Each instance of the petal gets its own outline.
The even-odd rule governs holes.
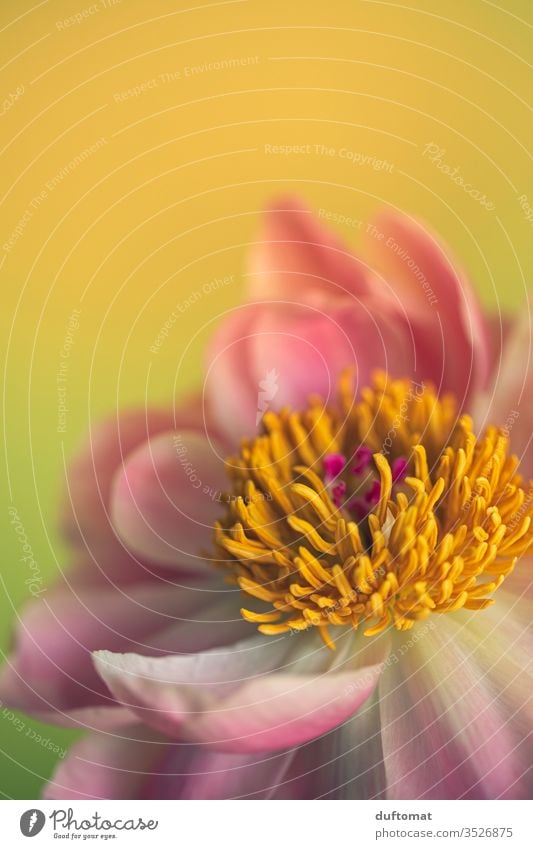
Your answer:
[[[487,611],[443,616],[433,628],[427,623],[405,639],[392,656],[397,663],[384,671],[379,690],[381,710],[382,739],[388,785],[388,799],[528,798],[527,773],[533,753],[527,739],[532,719],[527,707],[530,695],[525,672],[531,654],[521,644],[524,631],[509,615],[505,630],[501,625],[501,614],[496,605]]]
[[[498,591],[498,603],[505,605],[506,611],[505,622],[512,621],[518,619],[522,621],[527,630],[533,620],[533,557],[529,555],[520,558],[514,569],[507,577]]]
[[[75,545],[95,545],[99,550],[104,543],[114,546],[117,541],[108,520],[109,495],[113,476],[127,455],[146,439],[172,427],[172,411],[136,409],[124,412],[92,426],[87,442],[71,461],[68,468],[66,505],[63,520],[63,530],[68,539]]]
[[[461,404],[476,390],[486,385],[491,361],[491,332],[489,323],[466,276],[449,257],[447,251],[427,229],[406,216],[386,212],[377,217],[375,223],[380,238],[367,231],[365,247],[373,268],[382,276],[381,295],[383,302],[392,301],[403,310],[410,324],[421,367],[426,370],[422,377],[432,379],[442,391],[454,391]]]
[[[129,586],[123,590],[98,587],[70,587],[63,580],[62,584],[28,605],[18,623],[15,651],[3,667],[0,678],[0,699],[5,703],[49,721],[61,724],[105,728],[131,723],[132,714],[117,704],[94,668],[91,652],[104,647],[118,651],[141,651],[147,654],[159,654],[170,651],[183,652],[216,646],[233,641],[252,631],[234,612],[237,606],[228,590],[209,586],[190,588],[165,581]]]
[[[206,747],[175,743],[168,747],[166,757],[159,767],[159,772],[148,785],[149,798],[164,799],[214,800],[219,799],[262,799],[277,798],[277,794],[283,791],[284,783],[294,757],[294,750],[271,755],[217,752],[205,749]]]
[[[492,341],[492,360],[490,366],[490,378],[492,382],[493,376],[501,366],[503,356],[515,325],[516,317],[510,314],[506,314],[499,312],[494,313],[489,313],[487,317],[491,331]]]
[[[249,350],[249,340],[259,308],[247,305],[232,311],[215,331],[207,351],[206,374],[204,385],[204,393],[220,427],[228,440],[236,447],[244,434],[252,435],[257,431],[256,418],[259,389],[256,378],[250,367]]]
[[[369,799],[386,798],[386,780],[381,739],[380,711],[377,688],[355,715],[349,718],[345,723],[304,746],[299,747],[284,782],[277,791],[275,798],[324,799]]]
[[[338,379],[342,370],[349,366],[355,366],[359,386],[368,385],[372,373],[378,368],[386,368],[390,358],[397,367],[407,368],[406,341],[396,327],[389,325],[385,315],[373,315],[362,306],[333,309],[326,312],[307,306],[270,305],[259,311],[248,341],[250,365],[257,389],[258,411],[263,407],[277,409],[287,405],[297,408],[305,407],[311,394],[317,393],[326,400],[336,398]],[[261,395],[262,381],[272,370],[277,373],[277,391],[272,399]]]
[[[214,438],[219,438],[211,412],[203,405],[200,396],[194,396],[182,402],[175,411],[150,408],[123,411],[92,426],[88,439],[80,451],[72,458],[67,470],[66,493],[62,519],[63,533],[76,548],[89,551],[93,559],[111,561],[115,558],[123,557],[123,548],[110,522],[109,504],[113,479],[123,466],[128,455],[151,438],[165,431],[185,429],[204,434],[208,431]]]
[[[74,563],[61,573],[60,584],[62,580],[72,589],[76,591],[91,587],[95,589],[106,590],[113,587],[118,589],[137,584],[144,584],[161,581],[180,584],[181,579],[185,585],[190,585],[196,576],[185,564],[171,571],[163,565],[140,559],[127,551],[120,541],[116,540],[116,546],[103,546],[96,557],[96,552],[79,551],[74,554]],[[200,587],[205,581],[205,575],[197,582]]]
[[[320,735],[342,723],[362,705],[375,688],[387,650],[387,640],[374,640],[360,646],[356,654],[346,660],[325,648],[316,634],[307,633],[295,639],[290,636],[273,639],[255,637],[227,648],[185,657],[148,658],[138,655],[117,655],[110,652],[96,652],[95,658],[96,667],[118,700],[133,710],[146,722],[170,735],[208,744],[221,751],[249,752],[274,751],[300,744]]]
[[[212,752],[187,744],[173,743],[145,726],[137,725],[118,735],[90,734],[71,748],[65,761],[60,764],[45,790],[44,797],[48,799],[188,799],[195,800],[246,798],[270,799],[282,784],[293,757],[293,752],[267,756]]]
[[[195,569],[211,572],[213,568],[204,555],[212,548],[213,525],[221,514],[220,496],[229,487],[224,465],[226,447],[214,440],[210,441],[196,432],[184,430],[164,433],[145,443],[132,453],[114,479],[111,497],[111,513],[114,527],[126,546],[137,555],[164,564],[186,564]]]
[[[250,252],[249,261],[250,290],[252,298],[259,300],[285,300],[319,304],[331,303],[332,299],[354,295],[359,296],[367,291],[368,286],[364,267],[328,229],[320,224],[312,213],[298,198],[282,198],[272,204],[265,214],[260,239]]]
[[[359,385],[367,385],[375,368],[393,368],[403,376],[414,372],[413,350],[403,325],[384,311],[370,310],[365,303],[339,306],[325,310],[306,304],[257,303],[238,307],[215,334],[209,353],[209,364],[205,384],[206,398],[220,420],[225,416],[225,432],[236,444],[242,437],[257,434],[262,415],[269,409],[278,410],[286,404],[296,408],[306,406],[310,395],[317,393],[327,400],[336,394],[339,374],[347,366],[356,366]]]
[[[163,737],[142,726],[137,725],[117,736],[96,733],[88,735],[71,747],[64,761],[59,764],[54,775],[45,788],[43,797],[50,800],[73,799],[145,799],[145,788],[158,764],[164,755],[167,743]]]
[[[481,428],[492,422],[501,426],[508,432],[513,450],[521,459],[520,471],[527,478],[533,477],[533,448],[532,444],[533,422],[533,408],[531,401],[533,390],[533,318],[530,306],[526,304],[514,321],[505,338],[502,358],[501,362],[496,364],[491,388],[478,399],[474,412],[475,420]]]

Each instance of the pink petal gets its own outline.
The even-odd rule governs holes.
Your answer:
[[[338,380],[341,370],[355,365],[359,386],[367,385],[376,367],[388,368],[391,363],[401,375],[414,373],[413,353],[401,323],[386,313],[372,312],[363,304],[355,307],[351,304],[325,311],[306,304],[258,303],[239,307],[215,334],[210,351],[205,387],[206,398],[220,421],[225,417],[225,434],[235,442],[257,433],[261,416],[268,410],[278,410],[286,404],[294,408],[305,407],[311,394],[319,394],[326,399],[336,398]]]
[[[277,391],[271,401],[267,399],[267,408],[279,409],[287,404],[296,409],[306,407],[311,394],[316,393],[329,400],[336,399],[338,378],[343,369],[351,365],[357,367],[359,378],[366,373],[366,363],[371,357],[376,367],[384,363],[385,355],[375,323],[370,333],[367,323],[358,323],[356,314],[349,310],[331,310],[326,313],[308,306],[271,304],[263,306],[258,304],[254,322],[249,331],[248,344],[250,373],[255,377],[256,399],[259,400],[259,382],[274,369],[278,375]],[[358,351],[364,352],[361,363],[358,357]],[[370,346],[367,357],[366,345]]]
[[[533,319],[530,306],[525,305],[506,334],[501,362],[496,364],[491,388],[478,400],[474,410],[475,419],[481,429],[491,422],[505,428],[509,435],[513,451],[519,456],[521,461],[520,472],[527,478],[533,477],[533,448],[532,444],[533,422],[533,407],[531,400],[533,393]]]
[[[103,586],[70,587],[64,579],[61,584],[27,606],[18,623],[15,650],[2,669],[0,677],[0,699],[4,703],[58,724],[106,728],[131,723],[132,713],[118,705],[94,669],[91,653],[104,646],[115,651],[141,651],[147,654],[159,654],[171,651],[187,652],[231,642],[253,631],[252,626],[245,626],[239,615],[234,591],[205,584],[203,588],[191,588],[168,581],[130,585],[122,590]]]
[[[113,477],[127,455],[149,437],[173,427],[171,411],[141,409],[123,412],[119,416],[107,419],[93,426],[87,442],[70,463],[68,471],[65,515],[63,521],[64,531],[70,541],[77,545],[95,545],[99,550],[103,543],[115,546],[116,540],[108,519],[109,494]]]
[[[260,240],[251,250],[249,260],[251,297],[257,300],[282,300],[331,305],[332,299],[354,295],[359,296],[366,292],[368,284],[364,265],[354,258],[343,244],[327,227],[322,225],[305,205],[295,198],[285,198],[274,202],[265,214]]]
[[[65,760],[59,764],[52,779],[46,786],[43,795],[44,799],[128,799],[145,798],[145,788],[164,756],[167,745],[165,738],[138,724],[117,736],[95,733],[86,736],[71,747]]]
[[[111,510],[114,527],[126,546],[137,555],[164,564],[186,564],[195,569],[212,573],[213,567],[206,556],[212,549],[213,524],[224,513],[220,501],[222,493],[228,489],[228,480],[224,467],[225,447],[214,440],[209,441],[196,432],[183,429],[177,432],[167,432],[145,443],[132,453],[114,481],[111,498]]]
[[[158,775],[153,778],[148,787],[149,798],[166,799],[214,800],[219,799],[262,799],[277,798],[279,793],[283,794],[287,775],[294,757],[294,751],[266,755],[239,753],[215,752],[200,746],[176,743],[168,747],[165,759],[160,765]]]
[[[356,391],[369,384],[376,369],[396,370],[404,376],[414,372],[413,354],[400,322],[392,321],[390,314],[369,311],[365,304],[321,312],[306,306],[298,307],[269,305],[260,311],[253,325],[253,332],[249,344],[250,365],[258,383],[262,376],[274,368],[279,375],[279,389],[270,406],[274,409],[287,405],[294,407],[305,407],[311,394],[317,393],[330,402],[337,399],[338,380],[341,373],[347,366],[355,367],[357,382]]]
[[[491,358],[491,329],[469,281],[433,235],[423,226],[404,216],[392,213],[382,213],[375,221],[376,230],[384,237],[367,234],[364,247],[373,267],[382,277],[380,292],[383,303],[389,301],[404,311],[411,327],[423,378],[432,379],[441,390],[453,391],[462,404],[475,391],[487,383]]]
[[[340,724],[357,711],[372,692],[379,678],[382,666],[377,665],[355,672],[347,672],[323,676],[323,680],[296,674],[271,675],[264,678],[260,684],[253,682],[239,688],[239,692],[223,700],[215,715],[204,713],[203,717],[188,724],[190,734],[196,739],[213,743],[231,751],[275,751],[304,743],[321,735]]]
[[[515,325],[516,317],[511,314],[505,313],[497,312],[488,314],[487,319],[489,324],[492,340],[492,359],[489,370],[491,379],[501,366],[503,355]]]
[[[121,735],[91,734],[73,746],[45,789],[45,799],[193,799],[271,798],[281,786],[293,758],[293,752],[267,756],[212,752],[188,744],[172,743],[162,736],[143,726],[137,725]]]
[[[383,793],[383,764],[381,758],[379,727],[379,708],[371,698],[352,719],[339,728],[310,743],[277,754],[235,753],[218,752],[188,743],[172,742],[144,726],[133,726],[116,734],[91,734],[73,746],[45,789],[44,797],[48,799],[172,799],[179,800],[254,799],[336,799],[381,798]]]
[[[345,665],[321,644],[317,635],[307,634],[271,640],[261,637],[252,638],[226,649],[207,652],[188,658],[170,657],[156,659],[135,655],[118,655],[108,652],[96,652],[95,666],[119,701],[130,707],[146,722],[170,735],[208,744],[219,751],[249,752],[274,751],[300,744],[320,735],[342,723],[362,705],[375,688],[387,649],[386,641],[373,641],[355,661],[347,661]]]
[[[507,613],[505,621],[521,620],[527,631],[533,619],[533,558],[530,554],[519,559],[514,569],[507,577],[498,591],[498,600],[505,604]],[[509,619],[509,613],[513,614]]]
[[[285,777],[276,792],[274,798],[314,799],[369,799],[386,798],[386,780],[381,743],[381,727],[377,688],[357,712],[340,726],[305,745],[298,747]]]
[[[232,311],[224,320],[214,333],[207,352],[206,375],[204,383],[204,394],[226,438],[235,446],[239,445],[240,439],[246,435],[253,435],[257,430],[256,420],[259,388],[256,377],[250,367],[249,350],[250,335],[253,331],[253,322],[257,313],[256,308],[245,306]]]
[[[75,552],[75,561],[60,575],[72,589],[91,587],[101,589],[124,588],[130,585],[161,581],[180,582],[180,578],[188,586],[196,576],[185,564],[170,572],[166,566],[137,558],[126,549],[119,540],[115,540],[116,546],[102,546],[96,558],[96,552]],[[197,580],[200,587],[205,579],[204,575]]]
[[[531,654],[531,646],[524,646],[524,630],[509,617],[502,628],[502,612],[505,620],[505,606],[498,602],[488,611],[443,616],[432,630],[420,626],[421,637],[410,645],[408,635],[404,636],[404,648],[397,648],[398,663],[385,670],[379,687],[383,747],[388,785],[388,799],[529,798],[527,771],[533,754],[527,739],[532,720],[529,693],[525,673]]]
[[[196,396],[184,401],[175,411],[150,408],[123,411],[92,426],[89,437],[83,447],[69,463],[62,521],[63,530],[68,540],[78,548],[88,549],[94,559],[108,558],[112,551],[114,557],[121,557],[122,549],[110,522],[109,509],[112,481],[130,453],[151,438],[165,431],[185,429],[205,434],[207,429],[217,439],[217,431],[211,412],[205,409],[200,398]]]

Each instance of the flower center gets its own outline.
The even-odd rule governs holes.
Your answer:
[[[348,374],[341,379],[339,404],[327,407],[316,397],[304,412],[268,412],[263,419],[263,434],[251,440],[243,440],[239,455],[226,461],[233,488],[227,495],[227,514],[215,529],[216,552],[230,579],[247,595],[261,603],[262,610],[241,609],[242,616],[266,635],[317,627],[327,646],[335,647],[328,627],[366,624],[364,635],[371,636],[391,625],[402,631],[433,613],[483,609],[492,603],[490,596],[514,567],[517,558],[533,546],[531,527],[533,503],[524,491],[516,457],[509,454],[506,432],[492,426],[477,440],[469,416],[457,416],[453,397],[438,398],[431,386],[390,380],[381,372],[356,402]]]
[[[331,499],[338,509],[342,509],[348,519],[355,519],[360,522],[367,518],[372,509],[379,501],[381,493],[380,475],[376,476],[372,461],[373,457],[372,451],[367,445],[361,445],[355,451],[352,457],[348,459],[343,454],[337,453],[327,454],[323,460],[323,469],[324,481],[328,486]],[[407,473],[408,461],[403,457],[397,457],[392,463],[391,468],[393,494]]]

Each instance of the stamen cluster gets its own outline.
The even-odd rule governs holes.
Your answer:
[[[365,625],[365,635],[374,635],[390,625],[404,631],[431,614],[449,613],[462,608],[479,611],[493,602],[490,596],[514,567],[518,557],[532,547],[531,523],[533,507],[517,471],[518,459],[509,454],[507,434],[492,426],[477,440],[469,416],[457,416],[454,398],[438,398],[431,386],[414,389],[410,381],[391,381],[380,373],[356,401],[347,375],[341,382],[339,404],[330,407],[315,397],[305,411],[268,412],[263,419],[263,434],[242,444],[239,455],[226,461],[233,488],[228,494],[226,517],[216,526],[215,537],[219,562],[245,594],[261,603],[262,610],[242,609],[241,614],[267,635],[317,627],[327,645],[335,648],[328,627]]]

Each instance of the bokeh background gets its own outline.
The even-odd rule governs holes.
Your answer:
[[[168,402],[200,381],[204,343],[220,313],[238,303],[246,287],[246,248],[256,237],[262,207],[272,197],[289,192],[304,195],[312,209],[328,211],[340,236],[355,248],[365,224],[380,205],[392,205],[424,219],[443,235],[467,268],[485,304],[501,313],[519,310],[532,275],[533,181],[529,145],[533,130],[531,114],[533,6],[530,0],[407,0],[329,0],[324,4],[297,0],[226,0],[219,2],[160,0],[2,0],[0,7],[0,205],[0,273],[2,345],[4,360],[2,477],[3,481],[0,638],[5,652],[21,606],[29,597],[29,570],[11,521],[16,509],[35,560],[43,593],[69,557],[55,530],[65,461],[82,439],[91,420],[125,405]],[[0,708],[0,793],[7,798],[33,798],[74,735]],[[157,355],[148,350],[177,304],[184,309]],[[459,174],[472,189],[469,195],[456,179]],[[305,146],[290,154],[277,148]]]

